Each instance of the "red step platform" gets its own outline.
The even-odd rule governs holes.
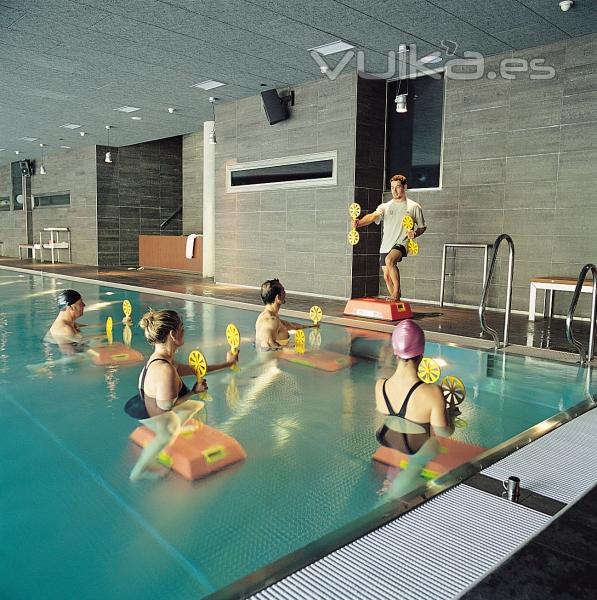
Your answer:
[[[349,315],[389,321],[395,321],[412,318],[413,314],[409,303],[402,301],[396,301],[373,297],[366,297],[362,298],[349,299],[343,313]]]

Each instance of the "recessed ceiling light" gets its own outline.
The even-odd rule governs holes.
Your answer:
[[[348,50],[354,48],[354,46],[338,39],[337,41],[333,42],[309,49],[310,52],[314,51],[322,55],[329,55]]]
[[[37,141],[38,138],[26,137],[21,137],[23,138],[19,138],[19,140],[26,141],[30,142]]]
[[[441,62],[443,59],[439,51],[436,51],[420,58],[419,61],[420,62],[424,64],[432,64]]]
[[[137,107],[128,106],[124,106],[114,109],[114,110],[126,113],[136,112],[137,111],[141,109]]]
[[[132,116],[131,119],[134,120],[141,120],[142,118],[138,116]]]
[[[60,148],[63,149],[71,149],[71,147],[69,146],[61,145]]]
[[[70,129],[72,130],[77,129],[81,127],[81,125],[70,123],[65,124],[60,126],[62,128]]]
[[[208,90],[223,86],[227,84],[213,80],[207,80],[202,82],[201,82],[191,85],[191,87],[200,88],[198,89]]]

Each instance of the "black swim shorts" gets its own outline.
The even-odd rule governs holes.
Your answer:
[[[398,250],[400,251],[402,256],[400,258],[397,262],[401,262],[403,258],[407,257],[407,252],[406,247],[400,244],[396,244],[392,249],[393,250]],[[380,266],[385,266],[385,260],[389,252],[387,253],[380,253]]]

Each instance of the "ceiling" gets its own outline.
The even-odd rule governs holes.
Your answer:
[[[443,48],[447,40],[457,43],[457,55],[468,49],[487,55],[545,44],[597,31],[597,0],[577,0],[569,12],[560,11],[557,0],[103,0],[0,0],[0,149],[0,166],[20,158],[39,158],[41,142],[47,145],[48,153],[60,152],[60,145],[75,148],[107,143],[106,125],[111,124],[110,145],[122,146],[200,130],[202,121],[212,118],[208,96],[216,96],[223,102],[255,95],[269,87],[299,84],[324,77],[307,49],[341,39],[364,51],[368,72],[385,71],[388,51],[397,51],[400,43],[416,44],[418,56]],[[227,84],[209,92],[193,88],[192,84],[211,79]],[[114,109],[129,105],[142,109],[129,115]],[[67,123],[81,124],[80,129],[70,130],[59,127]],[[325,58],[331,66],[343,56],[339,54]],[[171,115],[166,108],[176,108]],[[37,138],[26,142],[23,137]]]

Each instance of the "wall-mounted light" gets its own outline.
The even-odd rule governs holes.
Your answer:
[[[175,113],[176,109],[172,107],[170,107],[167,109],[168,113],[173,114]]]
[[[113,161],[112,160],[111,153],[112,152],[108,151],[105,154],[105,160],[104,158],[105,163],[112,163]],[[110,144],[110,131],[111,127],[110,125],[106,125],[105,127],[107,131],[107,145],[109,148]]]
[[[411,48],[406,44],[399,44],[399,48],[398,52],[399,56],[399,78],[397,87],[395,100],[397,113],[407,113],[407,106],[406,102],[408,93],[409,83],[409,69],[408,54]],[[403,79],[405,79],[405,89],[403,92]]]
[[[44,149],[45,145],[42,143],[40,143],[41,153],[41,164],[39,172],[40,175],[44,175],[47,174],[46,168],[45,165],[45,154]]]
[[[215,103],[217,99],[217,98],[213,97],[209,97],[209,102],[212,104],[213,122],[214,124],[212,130],[209,135],[209,143],[214,145],[217,144],[216,134],[215,127]]]
[[[395,98],[396,108],[396,112],[399,113],[406,113],[407,111],[407,107],[406,102],[407,94],[397,94]]]

